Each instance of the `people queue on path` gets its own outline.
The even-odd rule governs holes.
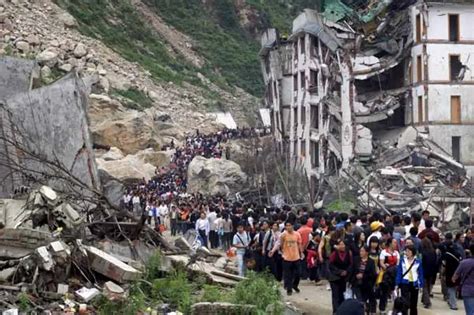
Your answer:
[[[279,208],[227,199],[223,196],[206,197],[201,194],[186,194],[186,173],[188,165],[195,155],[223,158],[222,144],[231,139],[256,136],[256,131],[249,130],[228,130],[208,136],[197,133],[186,139],[184,148],[175,148],[174,142],[169,146],[176,150],[170,166],[157,171],[155,177],[148,182],[144,181],[129,190],[123,198],[123,206],[135,215],[146,216],[149,224],[170,229],[172,235],[195,230],[203,246],[236,252],[239,275],[244,276],[248,269],[272,274],[277,281],[282,281],[288,295],[300,292],[299,283],[301,279],[309,279],[317,285],[327,281],[327,289],[331,291],[333,314],[344,314],[352,302],[362,306],[349,308],[353,310],[361,309],[367,314],[404,314],[417,315],[419,307],[432,308],[433,286],[439,278],[447,309],[458,310],[458,292],[462,298],[467,315],[474,315],[474,235],[470,229],[458,234],[447,233],[443,235],[434,226],[428,210],[408,216],[382,215],[378,213],[349,211],[340,213],[328,212],[323,209],[296,208],[288,206]],[[389,311],[389,301],[393,302]]]

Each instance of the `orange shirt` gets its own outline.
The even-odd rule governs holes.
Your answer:
[[[312,233],[312,227],[309,227],[305,225],[305,226],[300,227],[297,231],[301,236],[302,241],[303,249],[305,249],[309,242],[309,238],[311,233]]]
[[[296,261],[300,259],[300,247],[302,243],[301,234],[296,231],[289,233],[286,231],[281,234],[280,238],[282,255],[283,259],[287,261]]]

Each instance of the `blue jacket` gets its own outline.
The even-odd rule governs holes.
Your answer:
[[[400,257],[400,262],[397,268],[396,283],[397,287],[401,284],[409,284],[409,280],[402,277],[409,267],[410,267],[405,260],[405,256],[404,255]],[[417,288],[422,288],[424,283],[423,267],[422,266],[421,260],[419,258],[415,258],[414,264],[411,270],[411,272],[416,273],[418,276],[416,281],[414,281],[414,286]]]

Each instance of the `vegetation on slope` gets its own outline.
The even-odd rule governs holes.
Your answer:
[[[128,0],[55,0],[57,4],[69,11],[79,22],[81,31],[87,35],[98,39],[130,61],[137,62],[150,72],[156,79],[178,83],[186,81],[198,86],[204,86],[195,73],[200,72],[222,88],[231,89],[232,85],[239,87],[256,96],[262,95],[263,91],[258,54],[259,44],[255,36],[242,27],[235,0],[222,0],[205,2],[198,0],[141,0],[146,4],[167,23],[194,39],[197,44],[196,50],[206,59],[205,69],[198,69],[179,56],[173,57],[167,52],[165,40],[153,31]],[[260,20],[257,24],[259,28],[278,27],[283,33],[289,32],[292,20],[304,7],[314,7],[314,0],[246,0],[247,7],[256,12]]]

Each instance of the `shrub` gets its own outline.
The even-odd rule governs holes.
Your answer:
[[[271,275],[265,274],[259,274],[251,272],[247,275],[247,279],[239,282],[235,288],[235,291],[233,297],[233,302],[237,304],[247,304],[256,305],[258,314],[266,314],[266,310],[269,305],[274,305],[274,310],[273,314],[282,314],[283,310],[280,303],[281,295],[279,285]]]

